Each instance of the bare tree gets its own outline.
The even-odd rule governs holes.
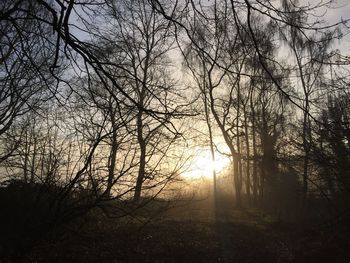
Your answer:
[[[180,90],[170,72],[171,64],[167,56],[173,47],[172,29],[170,23],[161,16],[145,1],[140,1],[135,4],[129,1],[111,2],[108,17],[114,21],[115,27],[111,35],[110,43],[116,43],[115,51],[119,54],[123,54],[124,58],[121,64],[124,70],[125,86],[129,87],[129,93],[138,104],[133,110],[134,120],[130,127],[134,130],[138,146],[139,167],[135,185],[134,200],[138,202],[140,200],[143,183],[153,179],[157,174],[157,168],[159,161],[165,158],[167,154],[166,150],[180,135],[172,120],[181,118],[185,114],[181,112],[185,105],[185,101],[180,95]],[[151,115],[148,110],[154,111]]]
[[[26,9],[41,15],[45,15],[47,13],[35,3],[24,1],[17,1],[15,4],[10,1],[3,1],[0,7],[2,15],[0,22],[0,52],[1,56],[0,63],[0,70],[1,74],[0,81],[0,138],[4,135],[18,118],[30,112],[40,111],[41,105],[51,98],[57,96],[57,81],[50,73],[50,69],[53,58],[55,47],[52,43],[54,39],[51,28],[37,20],[33,20],[18,6],[21,5]],[[4,152],[0,153],[0,159],[4,160],[9,157],[14,149],[8,149],[8,152]],[[61,75],[58,70],[57,76]],[[16,147],[19,144],[12,144]]]

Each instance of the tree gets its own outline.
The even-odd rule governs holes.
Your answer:
[[[243,40],[239,38],[240,31],[229,23],[230,19],[224,5],[220,5],[215,2],[213,6],[203,7],[213,19],[206,19],[196,16],[192,25],[193,31],[191,34],[194,41],[187,48],[184,52],[187,65],[188,66],[197,82],[204,97],[204,102],[205,112],[209,113],[208,108],[209,108],[215,122],[220,131],[223,138],[230,151],[230,155],[232,159],[233,167],[234,186],[236,195],[236,205],[241,206],[242,172],[241,170],[240,139],[241,134],[237,125],[240,115],[240,76],[246,55],[245,51],[242,44]],[[224,64],[222,68],[217,66],[218,62]],[[234,108],[236,116],[231,115]],[[207,116],[207,125],[209,124],[209,120]],[[208,125],[210,133],[211,128]],[[213,142],[210,143],[212,148]]]
[[[302,170],[303,186],[303,198],[305,204],[308,191],[309,175],[310,157],[312,141],[312,119],[311,114],[315,110],[313,106],[318,99],[317,91],[321,88],[323,79],[325,78],[325,69],[327,61],[330,56],[329,48],[334,39],[339,37],[339,33],[337,29],[332,31],[325,31],[321,34],[313,35],[307,35],[299,29],[307,22],[307,12],[301,8],[299,9],[288,1],[284,1],[283,4],[284,11],[289,14],[287,18],[288,23],[281,30],[281,34],[282,38],[290,49],[295,61],[295,73],[298,77],[296,85],[300,87],[300,96],[303,114],[301,138],[302,142],[300,143],[303,153],[303,166]]]
[[[128,87],[129,93],[138,106],[132,109],[133,121],[130,126],[130,131],[135,133],[138,149],[138,173],[135,186],[134,199],[137,203],[140,199],[144,182],[154,180],[156,176],[160,176],[158,169],[161,160],[167,157],[168,150],[175,141],[180,138],[180,133],[173,123],[173,119],[179,119],[186,115],[182,112],[186,104],[182,96],[180,88],[171,76],[170,70],[172,66],[167,56],[173,47],[172,30],[170,23],[165,20],[145,1],[140,1],[135,4],[129,1],[111,2],[108,11],[108,18],[112,20],[115,25],[108,44],[115,47],[116,56],[123,55],[121,66],[123,70],[122,74],[125,78],[124,87]]]
[[[50,70],[53,60],[53,55],[55,51],[55,47],[52,43],[54,36],[51,31],[51,28],[37,20],[30,19],[30,16],[23,9],[41,16],[48,14],[36,2],[20,1],[12,3],[14,1],[3,1],[0,6],[2,13],[0,27],[0,52],[1,56],[0,63],[0,70],[1,74],[0,81],[0,137],[1,139],[14,123],[24,115],[31,112],[40,111],[42,104],[52,97],[56,97],[57,87],[57,80],[51,76]],[[11,156],[19,142],[12,144],[13,148],[10,148],[6,151],[0,153],[0,160],[2,161]],[[61,74],[58,70],[57,77]]]

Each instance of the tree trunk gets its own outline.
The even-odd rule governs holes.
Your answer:
[[[208,129],[210,144],[210,149],[213,166],[212,177],[213,175],[213,194],[214,202],[216,202],[217,192],[217,182],[215,166],[215,155],[213,137],[212,131],[212,127],[210,121],[210,114],[208,106],[208,101],[207,90],[206,79],[204,76],[203,81],[203,87],[201,91],[203,93],[204,97],[203,101],[204,103],[205,114],[206,122]],[[206,71],[204,61],[203,64],[203,72],[205,72]]]
[[[145,174],[146,158],[146,143],[143,137],[143,131],[142,110],[139,111],[137,118],[137,134],[138,142],[140,149],[140,158],[139,169],[135,188],[134,197],[134,201],[139,203],[141,195],[142,187],[142,186],[144,179]]]
[[[239,162],[240,156],[237,154],[236,153],[233,157],[234,173],[234,184],[236,195],[236,205],[237,207],[241,207],[242,203],[241,196],[241,187],[239,175]]]
[[[250,103],[252,118],[252,134],[253,154],[253,169],[252,173],[253,187],[253,201],[255,205],[257,204],[258,200],[258,191],[259,185],[257,173],[257,158],[258,158],[257,154],[256,135],[256,128],[255,111],[253,101],[253,92],[250,97]]]
[[[117,141],[117,136],[116,129],[114,129],[112,135],[112,140],[111,144],[109,160],[108,167],[108,179],[106,192],[106,196],[109,197],[111,196],[111,188],[113,187],[114,175],[116,163],[117,149],[118,148]]]
[[[251,199],[251,187],[250,168],[250,148],[248,132],[248,127],[247,114],[245,110],[244,113],[244,119],[245,135],[246,153],[246,191],[247,197],[250,202]]]

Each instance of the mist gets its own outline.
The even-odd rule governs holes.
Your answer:
[[[265,1],[240,0],[236,1],[100,0],[65,1],[61,0],[2,0],[0,7],[0,262],[297,262],[349,262],[350,182],[350,102],[349,5],[334,1],[311,3],[297,0]]]

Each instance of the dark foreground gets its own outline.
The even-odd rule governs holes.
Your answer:
[[[221,201],[215,208],[213,202],[206,201],[192,203],[170,211],[164,215],[147,223],[139,218],[108,219],[90,220],[83,222],[80,227],[76,225],[66,228],[62,233],[56,233],[55,238],[48,238],[39,244],[20,261],[26,262],[238,262],[242,263],[251,262],[350,262],[349,239],[345,230],[331,228],[303,227],[296,224],[279,222],[270,217],[252,211],[234,209],[229,203]]]
[[[224,239],[218,233],[217,226],[208,223],[192,222],[167,221],[143,228],[140,232],[135,229],[127,229],[111,231],[103,230],[81,233],[74,233],[74,237],[54,243],[47,243],[37,247],[35,251],[26,258],[25,262],[349,262],[348,250],[340,240],[328,240],[317,233],[300,233],[285,229],[277,229],[271,226],[264,227],[237,223],[220,223],[218,227],[226,230]]]

